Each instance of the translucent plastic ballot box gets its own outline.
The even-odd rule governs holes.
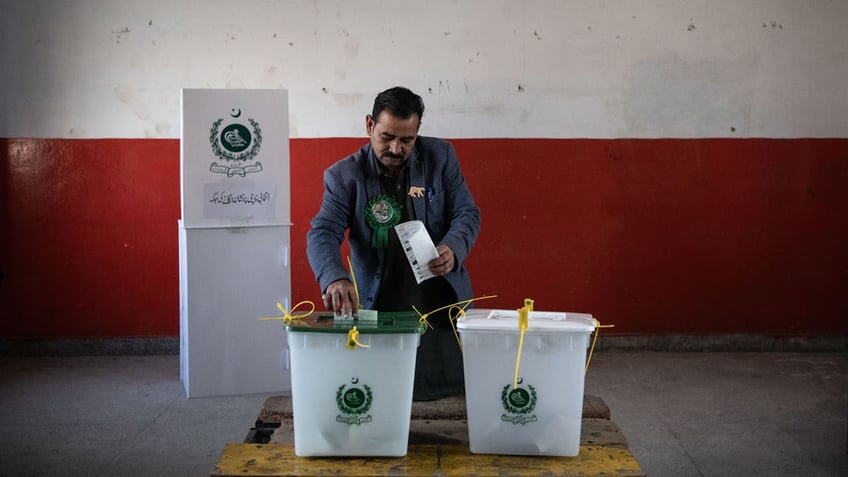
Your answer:
[[[469,310],[456,324],[462,340],[470,452],[475,453],[494,454],[576,456],[579,452],[585,370],[589,340],[595,328],[595,321],[591,315],[578,313],[530,311],[521,346],[520,362],[517,358],[519,345],[522,341],[517,310]]]
[[[416,354],[422,329],[415,312],[381,313],[372,321],[350,320],[334,320],[332,314],[319,314],[291,321],[286,327],[291,362],[292,396],[295,454],[299,456],[404,456],[407,452]]]

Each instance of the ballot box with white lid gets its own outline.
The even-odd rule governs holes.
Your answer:
[[[585,371],[588,344],[596,323],[591,314],[582,313],[530,311],[519,358],[518,349],[522,340],[517,310],[473,309],[468,311],[456,322],[463,350],[469,441],[471,453],[493,454],[575,456],[579,453]],[[515,374],[517,360],[519,365],[517,379]]]

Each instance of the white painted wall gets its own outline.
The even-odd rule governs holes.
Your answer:
[[[178,138],[180,88],[284,88],[289,90],[291,137],[363,137],[365,117],[377,92],[395,84],[407,85],[424,97],[427,107],[422,134],[452,137],[848,137],[848,0],[806,0],[571,0],[295,1],[179,0],[0,0],[0,137],[94,138],[99,137]]]

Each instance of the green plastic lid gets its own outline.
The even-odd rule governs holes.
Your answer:
[[[416,333],[420,334],[423,330],[418,314],[413,311],[399,311],[397,312],[378,312],[378,317],[376,321],[344,320],[335,320],[332,312],[326,312],[314,313],[307,317],[293,320],[286,326],[286,330],[294,332],[347,333],[355,326],[361,334],[403,334]]]

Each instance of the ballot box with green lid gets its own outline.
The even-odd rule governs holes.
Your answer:
[[[290,321],[286,328],[291,357],[292,395],[295,453],[299,456],[403,456],[407,454],[416,353],[422,328],[414,312],[380,312],[375,320],[334,320],[333,314],[316,314]]]
[[[472,309],[459,319],[457,325],[463,349],[469,444],[471,453],[493,454],[575,456],[579,453],[585,369],[589,339],[596,325],[592,315],[578,313],[528,311],[522,332],[518,310]]]

